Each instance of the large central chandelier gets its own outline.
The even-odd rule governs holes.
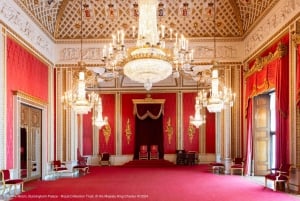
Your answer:
[[[112,71],[114,76],[119,76],[118,71],[122,68],[124,75],[125,75],[132,80],[144,84],[145,90],[151,90],[152,84],[168,78],[173,72],[174,68],[175,70],[174,76],[179,76],[178,69],[180,68],[184,68],[190,64],[193,60],[193,51],[189,49],[189,42],[183,35],[179,36],[175,32],[174,41],[174,46],[171,48],[166,48],[165,43],[165,25],[158,28],[157,21],[157,12],[158,0],[138,0],[139,12],[139,23],[136,46],[134,47],[126,48],[124,43],[125,35],[123,30],[118,31],[116,34],[112,35],[112,43],[103,47],[103,56],[102,60],[105,62],[106,68]],[[172,39],[173,31],[170,29],[170,35]]]

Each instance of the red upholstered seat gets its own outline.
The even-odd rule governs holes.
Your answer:
[[[87,166],[87,161],[88,157],[84,156],[81,155],[79,148],[77,148],[77,164],[82,166],[83,165]]]
[[[148,149],[147,145],[142,145],[140,146],[139,155],[139,160],[148,160]]]
[[[66,168],[64,162],[63,164],[60,160],[56,160],[52,162],[54,172],[55,171],[64,171],[68,169]]]
[[[287,188],[289,191],[289,176],[291,165],[289,164],[284,164],[286,165],[281,165],[279,169],[270,169],[270,173],[266,175],[265,176],[265,187],[267,187],[267,180],[269,180],[273,181],[274,187],[273,185],[273,190],[276,191],[277,183],[282,182],[286,184],[287,184]]]
[[[240,157],[234,159],[230,169],[231,171],[231,176],[235,170],[239,170],[240,171],[242,176],[243,176],[244,168],[244,163],[243,158],[238,158]]]
[[[157,159],[159,159],[159,156],[158,145],[151,145],[150,148],[150,160]]]
[[[2,194],[4,194],[7,186],[8,187],[10,193],[11,189],[11,187],[14,186],[14,190],[16,191],[17,184],[18,185],[20,185],[20,188],[22,192],[24,192],[23,187],[24,183],[23,179],[18,179],[20,178],[14,179],[10,178],[10,171],[8,170],[1,170],[2,179],[2,183],[3,187]]]

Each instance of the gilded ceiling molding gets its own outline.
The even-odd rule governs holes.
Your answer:
[[[246,78],[255,73],[261,70],[262,70],[263,67],[274,60],[282,57],[286,55],[287,53],[287,46],[281,43],[279,43],[275,52],[273,53],[270,52],[269,55],[268,55],[264,57],[257,57],[255,60],[255,62],[251,69],[247,72],[245,74],[245,78]]]
[[[31,102],[34,102],[36,104],[45,105],[49,104],[47,102],[43,100],[36,97],[30,95],[22,91],[18,91],[20,90],[16,91],[13,91],[13,95],[15,95],[20,98],[22,98]]]

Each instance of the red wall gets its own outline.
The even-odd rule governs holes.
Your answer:
[[[184,149],[187,151],[199,151],[199,139],[200,131],[201,125],[199,128],[194,127],[195,131],[192,142],[189,137],[189,119],[191,115],[194,116],[195,112],[195,98],[197,94],[195,93],[183,93],[183,119],[184,125],[183,129]],[[213,113],[209,113],[205,108],[206,114],[206,123],[202,126],[206,126],[205,132],[206,140],[205,144],[206,148],[206,153],[215,153],[215,114]]]
[[[13,168],[13,160],[14,162],[13,153],[14,148],[13,141],[14,143],[13,134],[13,91],[21,91],[31,96],[42,100],[48,103],[48,66],[42,62],[12,39],[7,37],[7,89],[6,87],[7,93],[7,139],[6,144],[7,168]]]
[[[115,154],[115,95],[113,94],[100,94],[102,101],[103,112],[102,113],[103,118],[108,116],[108,122],[110,126],[111,130],[111,134],[107,143],[106,144],[105,138],[103,134],[104,127],[102,127],[99,131],[99,153],[108,152],[111,154]],[[83,116],[83,155],[92,155],[93,153],[93,133],[92,116],[92,112],[87,113],[89,114]]]

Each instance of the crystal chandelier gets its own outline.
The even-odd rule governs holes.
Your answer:
[[[144,84],[145,90],[151,90],[152,84],[168,78],[174,71],[175,78],[179,76],[178,70],[182,69],[186,69],[190,67],[190,64],[193,60],[193,50],[189,50],[189,42],[183,35],[179,36],[175,32],[174,41],[175,39],[173,48],[166,48],[165,43],[165,26],[161,26],[158,30],[157,21],[157,12],[158,0],[138,0],[139,14],[139,26],[136,45],[135,47],[126,48],[124,42],[125,38],[125,34],[123,30],[118,31],[115,35],[112,35],[112,43],[104,46],[102,54],[103,54],[102,60],[105,64],[106,71],[110,72],[112,76],[119,76],[119,71],[123,70],[123,74],[132,80]],[[173,32],[170,28],[170,39],[172,39]],[[134,35],[135,38],[135,30]]]
[[[80,32],[81,34],[81,38],[80,45],[81,43],[80,54],[80,58],[81,58],[80,62],[78,62],[79,71],[77,85],[74,89],[72,86],[70,90],[66,91],[62,97],[62,101],[65,107],[65,108],[69,106],[73,110],[74,110],[76,114],[87,114],[91,109],[94,103],[96,97],[92,95],[89,95],[87,100],[86,96],[86,92],[85,87],[86,89],[85,72],[85,65],[82,58],[83,52],[82,54],[83,32],[83,14],[82,9],[83,5],[81,0],[81,11],[80,9],[81,15],[81,28]],[[72,77],[73,75],[73,70],[72,72]]]
[[[209,112],[221,112],[221,111],[224,107],[224,105],[229,105],[231,108],[233,105],[233,103],[235,99],[235,93],[232,92],[230,88],[224,87],[220,89],[220,87],[218,75],[218,71],[219,70],[215,69],[212,71],[211,90],[208,92],[204,91],[204,90],[199,92],[199,94],[200,100],[203,106],[206,107]]]
[[[203,109],[201,101],[201,96],[198,95],[200,95],[199,92],[195,99],[196,100],[195,103],[195,113],[194,117],[192,116],[190,116],[190,123],[194,125],[197,129],[198,128],[207,121],[204,119],[206,118],[205,115],[202,115],[201,112],[202,107]]]
[[[230,105],[232,108],[235,97],[235,93],[232,92],[230,88],[224,87],[222,88],[220,87],[218,71],[217,69],[213,69],[212,71],[211,82],[211,90],[208,92],[204,91],[200,91],[198,95],[203,106],[204,107],[206,107],[209,112],[215,112],[213,113],[220,112],[224,107],[224,105]],[[214,16],[213,20],[214,26],[214,32],[215,34],[217,30],[216,29],[216,4],[215,6],[216,1],[214,0],[214,2],[209,4],[211,5],[209,6],[213,6],[214,12]],[[215,68],[216,67],[218,62],[216,62],[216,35],[214,34],[214,58],[213,63]]]
[[[102,101],[101,97],[97,96],[95,103],[95,110],[96,116],[97,117],[93,118],[93,125],[94,125],[99,128],[100,128],[108,123],[108,118],[106,117],[105,116],[103,120],[102,111]]]

